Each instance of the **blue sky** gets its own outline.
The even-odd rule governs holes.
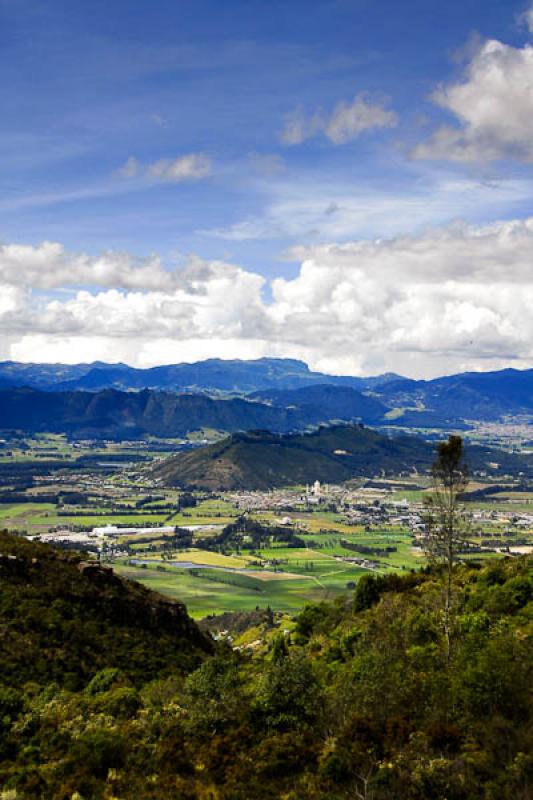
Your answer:
[[[381,356],[372,351],[372,326],[365,322],[356,339],[362,352],[352,359],[352,345],[335,330],[326,332],[333,345],[311,352],[309,341],[326,333],[287,323],[287,303],[315,317],[323,306],[306,306],[301,264],[322,258],[331,274],[340,268],[333,249],[402,237],[443,237],[450,227],[529,220],[533,190],[527,123],[517,118],[504,129],[483,116],[487,104],[497,115],[503,94],[490,81],[498,57],[504,79],[513,80],[513,68],[526,76],[523,95],[530,99],[528,4],[493,0],[410,0],[400,3],[389,0],[182,0],[122,1],[0,0],[0,77],[3,114],[0,126],[0,239],[6,248],[4,272],[6,305],[2,357],[76,359],[77,343],[91,341],[90,354],[136,359],[124,344],[129,334],[110,330],[105,347],[73,314],[71,305],[58,309],[63,322],[51,324],[48,303],[75,302],[81,290],[107,301],[112,290],[129,302],[128,292],[171,291],[161,283],[102,279],[98,259],[110,252],[131,260],[131,269],[157,257],[163,271],[183,276],[196,262],[229,264],[251,278],[250,305],[263,302],[271,329],[262,318],[247,328],[239,305],[227,326],[196,326],[190,336],[167,325],[163,337],[154,329],[144,334],[153,344],[145,363],[156,360],[157,342],[161,337],[161,360],[192,360],[196,355],[298,355],[329,371],[373,371],[399,361],[405,372],[426,374],[466,367],[486,368],[508,362],[528,366],[532,342],[516,342],[503,309],[469,307],[467,316],[480,319],[479,348],[468,351],[462,343],[446,348],[444,330],[437,349],[400,334],[396,317],[381,344]],[[81,258],[94,259],[94,281],[86,270],[78,280],[33,279],[33,261],[43,241],[59,243],[74,272]],[[370,313],[349,292],[359,268],[366,275],[383,272],[382,249],[367,262],[344,265],[351,308],[345,319],[353,328]],[[436,98],[439,87],[458,87],[467,83],[480,106],[470,118],[470,98]],[[11,281],[13,253],[29,276],[26,282]],[[390,273],[368,290],[377,296],[392,283]],[[22,301],[27,312],[24,330],[12,321]],[[513,263],[507,254],[501,268],[514,286]],[[52,275],[57,264],[41,259],[41,270]],[[503,55],[485,49],[492,40],[504,48]],[[411,261],[398,280],[410,282]],[[393,300],[383,295],[382,316]],[[498,348],[498,331],[509,338]],[[174,294],[171,303],[186,303]]]

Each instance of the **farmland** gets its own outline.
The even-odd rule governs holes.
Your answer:
[[[182,600],[195,617],[270,606],[275,611],[295,613],[307,602],[332,599],[350,590],[364,573],[408,572],[425,564],[420,538],[424,498],[430,491],[428,476],[416,475],[379,480],[359,478],[342,484],[298,486],[267,491],[188,492],[162,486],[153,480],[148,466],[171,450],[185,446],[183,442],[72,442],[61,436],[44,434],[28,439],[18,438],[4,443],[0,474],[0,527],[69,548],[81,548],[113,566],[116,571],[166,595]],[[470,484],[466,499],[472,518],[472,534],[463,558],[482,560],[490,556],[517,553],[533,547],[533,487],[517,479],[501,483],[477,478]],[[232,524],[238,533],[224,539]]]

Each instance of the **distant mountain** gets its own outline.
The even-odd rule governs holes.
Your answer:
[[[375,388],[372,393],[387,406],[402,408],[416,407],[443,420],[497,420],[507,415],[533,414],[533,369],[523,370],[506,369],[500,371],[481,373],[466,373],[438,378],[430,381],[401,379]],[[417,423],[417,412],[409,415],[413,424]],[[402,424],[401,416],[395,422]]]
[[[330,420],[381,422],[389,409],[383,403],[356,390],[349,387],[326,384],[319,384],[297,389],[287,390],[280,389],[262,390],[248,396],[253,399],[265,401],[275,407],[298,409]]]
[[[317,402],[323,393],[319,391],[315,404],[287,407],[241,398],[210,397],[202,394],[159,392],[148,390],[137,392],[121,392],[111,389],[98,392],[47,392],[26,388],[0,390],[0,429],[15,429],[27,432],[48,432],[65,433],[78,438],[137,438],[147,434],[163,437],[183,436],[191,432],[206,428],[229,432],[260,428],[281,432],[301,430],[334,420],[373,422],[382,416],[383,407],[379,402],[365,397],[352,389],[340,389],[341,393],[349,393],[343,408],[333,402],[338,387],[325,387],[325,394],[333,397],[331,404]]]
[[[398,427],[445,427],[461,425],[466,420],[499,420],[506,416],[533,415],[533,369],[520,371],[512,369],[483,373],[465,373],[428,380],[410,380],[391,373],[373,377],[334,376],[312,371],[301,361],[290,359],[263,358],[249,361],[212,359],[195,363],[160,366],[147,369],[136,369],[123,364],[110,365],[99,362],[79,365],[0,363],[0,389],[25,386],[51,392],[83,391],[96,393],[108,389],[126,392],[138,392],[148,388],[155,391],[250,397],[279,408],[296,407],[314,423],[328,419],[378,421],[389,411],[395,411],[391,418]],[[289,423],[271,429],[291,430]]]
[[[174,391],[201,391],[243,394],[271,388],[292,389],[319,383],[347,386],[361,390],[377,388],[390,380],[397,380],[399,376],[391,374],[367,378],[344,376],[333,376],[311,371],[304,362],[291,359],[264,358],[250,361],[212,359],[195,363],[160,366],[147,369],[138,369],[122,364],[109,365],[101,363],[72,365],[50,364],[22,364],[15,362],[0,362],[0,386],[3,379],[13,386],[26,386],[54,391],[80,390],[97,391],[107,388],[122,390],[139,390],[146,388]]]
[[[92,370],[109,366],[102,362],[84,363],[73,365],[37,363],[23,363],[10,361],[0,362],[0,386],[26,386],[43,389],[48,389],[67,381],[74,381],[82,377]],[[128,366],[121,364],[113,365],[114,370],[129,370]]]

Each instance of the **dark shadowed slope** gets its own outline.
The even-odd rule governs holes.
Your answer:
[[[215,398],[202,394],[179,394],[146,390],[139,392],[120,392],[112,389],[99,392],[46,392],[25,388],[0,391],[0,429],[16,429],[29,432],[58,432],[80,437],[135,438],[148,434],[164,437],[183,436],[192,431],[209,428],[226,432],[260,428],[281,432],[300,430],[333,420],[374,422],[382,416],[383,407],[376,401],[366,398],[353,390],[340,390],[350,392],[350,402],[304,404],[299,407],[286,408],[241,398]]]
[[[265,489],[276,486],[307,483],[316,480],[338,482],[359,475],[373,475],[388,471],[396,472],[429,467],[433,457],[431,446],[415,437],[388,438],[374,431],[358,426],[336,426],[305,435],[281,436],[262,431],[234,435],[214,445],[205,447],[184,455],[172,457],[156,467],[154,472],[164,483],[217,490],[238,488]]]
[[[327,384],[319,384],[312,386],[290,390],[276,389],[259,391],[249,396],[254,399],[266,401],[277,407],[296,408],[306,413],[338,420],[347,421],[358,420],[370,422],[382,421],[389,408],[373,397],[369,397],[350,387]]]

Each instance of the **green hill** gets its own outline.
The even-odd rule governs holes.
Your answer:
[[[319,480],[325,482],[339,482],[358,475],[372,475],[428,467],[433,459],[433,451],[430,445],[415,437],[407,436],[392,439],[358,425],[323,428],[310,434],[282,436],[263,431],[235,434],[215,444],[169,458],[155,467],[154,474],[168,485],[217,490],[241,488],[260,489],[286,485],[303,484]]]
[[[388,437],[361,425],[339,425],[321,428],[309,434],[278,435],[265,431],[237,433],[217,443],[168,458],[153,467],[153,473],[164,485],[217,491],[239,489],[268,489],[273,487],[311,483],[315,481],[338,483],[357,476],[374,476],[427,470],[434,460],[433,446],[421,439],[411,435]],[[471,445],[467,454],[469,465],[473,471],[485,469],[495,475],[514,473],[533,474],[533,463],[525,457]]]

